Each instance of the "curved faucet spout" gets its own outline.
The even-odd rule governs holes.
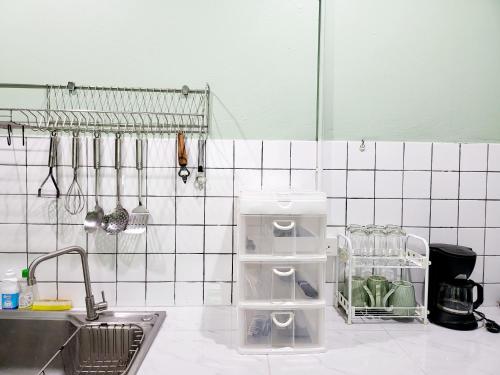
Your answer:
[[[38,265],[44,261],[66,254],[76,254],[80,255],[86,294],[85,302],[87,313],[86,320],[94,320],[98,319],[98,313],[108,308],[104,297],[104,293],[102,291],[103,301],[96,304],[92,293],[88,261],[87,253],[82,247],[76,246],[71,246],[41,256],[33,260],[29,267],[29,273],[27,283],[31,286],[36,284],[35,272]]]

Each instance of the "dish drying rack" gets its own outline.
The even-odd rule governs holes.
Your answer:
[[[348,324],[377,320],[385,320],[390,319],[403,320],[415,319],[427,324],[428,309],[427,304],[428,297],[429,259],[429,246],[426,240],[418,236],[411,234],[405,235],[403,256],[374,256],[354,255],[351,239],[340,233],[337,237],[338,256],[336,257],[335,272],[336,276],[335,295],[335,304],[346,320]],[[352,280],[355,270],[371,270],[373,275],[375,269],[394,269],[404,279],[411,278],[411,271],[423,273],[423,289],[421,298],[417,300],[416,306],[387,308],[379,307],[351,306],[352,294]],[[420,251],[413,250],[418,247]]]
[[[158,135],[182,133],[197,134],[201,137],[206,137],[209,125],[209,103],[210,89],[208,85],[203,89],[191,89],[186,85],[179,89],[139,88],[125,87],[78,86],[72,81],[66,85],[2,84],[0,84],[0,89],[34,89],[45,90],[47,108],[0,108],[0,127],[8,130],[10,136],[12,129],[21,128],[24,135],[24,128],[49,132],[135,134],[140,135],[154,134]]]

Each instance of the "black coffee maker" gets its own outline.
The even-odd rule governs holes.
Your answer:
[[[433,323],[447,328],[466,331],[476,329],[478,325],[474,312],[483,302],[483,287],[469,278],[474,268],[476,261],[476,254],[472,249],[461,246],[445,244],[430,244],[430,250],[429,287],[428,298],[429,320]],[[473,292],[476,287],[478,295],[474,301]]]

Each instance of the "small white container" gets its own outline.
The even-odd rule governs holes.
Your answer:
[[[0,290],[2,295],[1,301],[2,309],[9,310],[13,310],[18,308],[19,304],[19,288],[18,281],[13,270],[8,270],[5,275],[4,279],[2,281]]]

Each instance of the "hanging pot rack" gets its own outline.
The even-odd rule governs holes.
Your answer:
[[[78,86],[72,81],[65,85],[0,84],[0,89],[40,89],[46,92],[47,107],[42,109],[28,108],[0,108],[0,128],[7,129],[9,138],[14,129],[29,129],[37,131],[79,133],[102,133],[148,135],[156,135],[184,133],[206,138],[209,124],[209,105],[210,89],[208,85],[203,89],[191,89],[186,85],[179,89],[134,88],[126,87]]]

